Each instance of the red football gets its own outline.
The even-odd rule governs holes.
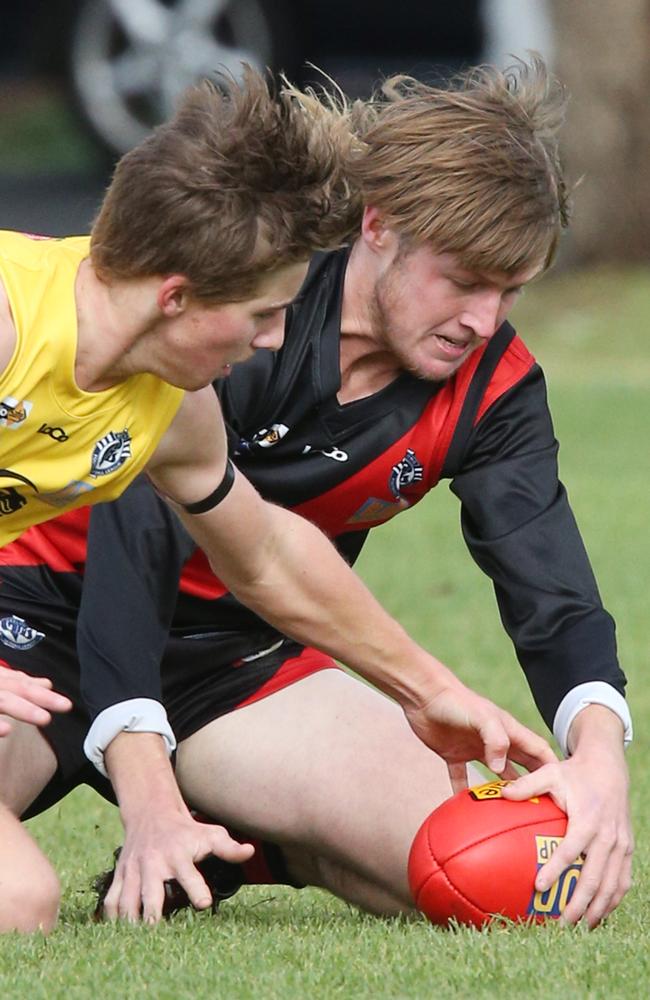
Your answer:
[[[481,927],[494,916],[537,921],[559,916],[570,898],[580,873],[582,858],[567,868],[555,884],[544,894],[535,891],[534,881],[538,871],[565,835],[568,816],[546,795],[520,802],[511,802],[501,797],[501,790],[505,782],[493,781],[458,793],[433,811],[419,829],[411,848],[408,867],[410,887],[417,907],[435,924],[445,924],[453,918],[460,923]]]

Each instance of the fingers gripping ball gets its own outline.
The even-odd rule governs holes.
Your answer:
[[[506,782],[495,781],[461,791],[434,810],[421,826],[411,848],[408,865],[409,882],[416,906],[435,924],[445,924],[454,917],[460,923],[482,927],[496,915],[518,920],[540,921],[558,917],[570,899],[581,870],[582,858],[567,868],[555,884],[544,893],[535,892],[534,883],[538,870],[549,858],[565,834],[568,816],[546,795],[520,802],[504,800],[500,791]]]

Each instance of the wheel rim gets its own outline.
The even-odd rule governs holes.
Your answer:
[[[170,116],[182,89],[199,79],[223,70],[239,78],[243,61],[259,69],[272,62],[272,44],[270,26],[259,0],[87,0],[76,21],[71,51],[71,68],[73,83],[82,111],[97,134],[108,147],[121,154],[140,142],[156,124]]]

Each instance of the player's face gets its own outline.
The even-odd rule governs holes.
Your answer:
[[[424,379],[437,381],[448,379],[480,344],[490,339],[506,318],[523,286],[541,271],[541,266],[530,267],[514,274],[503,272],[478,273],[468,270],[454,254],[438,254],[426,246],[398,255],[376,281],[371,308],[373,334],[396,358],[400,367]]]
[[[164,372],[159,372],[165,380],[184,389],[195,390],[229,374],[234,364],[246,360],[259,348],[277,350],[283,345],[285,313],[287,307],[295,297],[305,277],[307,264],[302,262],[281,267],[264,279],[252,299],[240,302],[211,305],[189,298],[182,312],[170,326],[165,341]]]

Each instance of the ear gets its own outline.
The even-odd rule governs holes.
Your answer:
[[[398,241],[395,233],[385,222],[381,210],[374,206],[370,205],[364,208],[361,226],[361,235],[370,250],[381,253],[387,250],[392,250]]]
[[[157,304],[160,310],[168,319],[180,314],[186,309],[190,296],[190,282],[184,275],[169,275],[163,279],[158,288],[157,297]]]

